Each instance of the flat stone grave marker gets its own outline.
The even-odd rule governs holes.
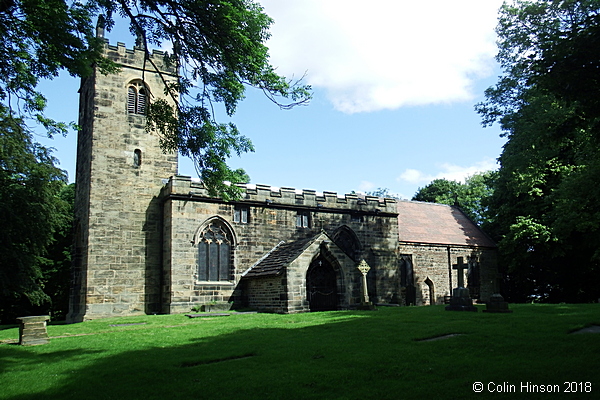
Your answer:
[[[199,314],[186,314],[184,315],[190,318],[194,318],[211,317],[229,316],[232,314],[226,313],[203,313]]]
[[[417,339],[414,341],[421,342],[428,342],[441,340],[463,335],[462,333],[448,333],[450,334],[445,334],[421,339]]]
[[[596,325],[592,325],[587,327],[586,327],[573,332],[571,333],[574,334],[593,333],[600,333],[600,326]]]

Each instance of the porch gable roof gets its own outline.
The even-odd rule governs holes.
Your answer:
[[[285,268],[298,257],[313,243],[323,235],[328,236],[323,232],[308,238],[287,242],[282,241],[272,249],[241,275],[245,278],[254,278],[281,275]]]

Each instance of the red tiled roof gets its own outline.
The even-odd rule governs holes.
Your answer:
[[[398,212],[399,240],[405,242],[457,245],[465,245],[485,247],[496,247],[495,243],[474,223],[457,207],[440,204],[410,201],[398,201]]]

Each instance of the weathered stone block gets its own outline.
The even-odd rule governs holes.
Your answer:
[[[49,343],[49,339],[46,325],[50,318],[51,317],[47,316],[29,316],[16,318],[20,322],[19,333],[19,345],[40,345]]]

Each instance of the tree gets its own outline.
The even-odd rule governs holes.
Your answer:
[[[161,136],[164,151],[177,151],[193,159],[200,175],[211,193],[231,197],[240,195],[236,185],[224,186],[223,181],[235,181],[237,175],[227,165],[228,156],[254,150],[251,141],[240,134],[234,124],[217,122],[214,111],[216,103],[222,103],[228,117],[233,115],[248,86],[258,88],[283,109],[310,101],[310,87],[278,75],[269,62],[268,48],[264,44],[269,37],[268,29],[272,21],[263,11],[260,5],[251,0],[195,0],[184,2],[172,0],[91,0],[84,4],[62,0],[0,0],[0,32],[3,38],[0,48],[0,99],[11,115],[32,117],[46,127],[50,134],[64,133],[69,126],[44,117],[45,98],[35,89],[39,79],[55,77],[63,68],[76,77],[90,74],[92,64],[97,65],[103,73],[113,72],[118,67],[102,56],[103,40],[95,35],[93,19],[99,18],[98,33],[115,25],[114,15],[121,15],[129,22],[131,32],[138,37],[137,46],[149,54],[151,46],[171,45],[173,51],[164,55],[166,63],[179,67],[181,77],[176,83],[164,85],[165,93],[179,100],[174,108],[165,101],[152,101],[147,114],[147,128],[156,130]]]
[[[57,229],[64,221],[66,210],[66,203],[58,196],[67,179],[65,173],[54,165],[55,161],[49,150],[33,142],[32,136],[25,128],[22,120],[11,118],[5,107],[0,107],[0,177],[0,220],[4,222],[0,234],[0,317],[4,320],[35,305],[40,305],[49,300],[49,296],[43,291],[41,284],[43,259]]]
[[[413,201],[421,201],[451,205],[455,205],[461,208],[467,215],[472,220],[480,226],[487,230],[487,227],[491,222],[488,217],[487,208],[487,201],[492,193],[491,183],[496,173],[492,171],[475,174],[467,178],[464,184],[456,181],[451,181],[444,179],[436,179],[424,187],[419,189],[412,198]]]
[[[40,80],[55,78],[62,69],[75,76],[85,76],[91,73],[93,64],[98,65],[103,72],[115,71],[115,66],[101,56],[102,40],[95,37],[92,21],[95,9],[99,8],[91,3],[84,5],[77,2],[67,2],[63,0],[0,0],[0,34],[2,38],[0,45],[0,101],[4,108],[3,117],[16,118],[33,118],[33,122],[42,124],[50,135],[67,132],[69,126],[62,122],[54,121],[44,116],[46,100],[36,87]]]
[[[386,198],[390,198],[399,199],[398,195],[395,195],[390,192],[388,188],[382,188],[380,187],[373,191],[370,191],[366,192],[366,195],[379,197]]]
[[[434,180],[423,188],[419,188],[411,200],[416,201],[428,202],[452,205],[458,202],[458,198],[462,193],[463,189],[463,185],[456,181],[451,181],[442,178]]]
[[[597,202],[600,190],[594,183],[600,178],[599,123],[600,115],[596,90],[600,81],[600,63],[598,59],[600,40],[600,2],[589,0],[555,0],[551,1],[518,1],[502,6],[498,28],[500,52],[497,57],[504,71],[498,83],[486,91],[486,101],[476,106],[485,124],[498,122],[508,139],[500,159],[500,169],[494,181],[490,206],[495,222],[495,234],[499,241],[501,264],[507,267],[507,289],[512,300],[567,301],[593,301],[600,295],[596,282],[600,280],[600,255],[597,244],[600,237],[600,209]]]
[[[53,320],[64,320],[68,312],[71,278],[71,269],[73,238],[73,211],[75,196],[75,184],[63,184],[58,195],[58,201],[61,206],[58,210],[60,213],[57,226],[54,231],[51,243],[46,248],[44,256],[39,259],[41,273],[40,286],[44,293],[49,297],[49,301],[41,305],[42,314],[50,314]]]

